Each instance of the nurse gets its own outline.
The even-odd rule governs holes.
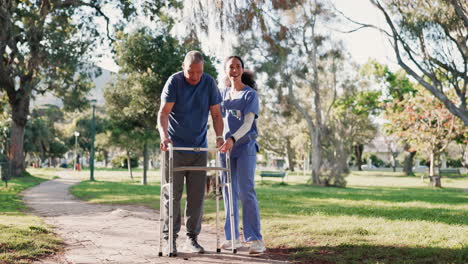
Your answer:
[[[256,193],[254,189],[255,184],[254,180],[256,165],[256,154],[258,151],[258,145],[256,139],[258,134],[256,122],[259,112],[259,101],[253,74],[244,71],[244,64],[241,58],[237,56],[230,56],[225,61],[224,68],[227,76],[226,87],[221,90],[222,99],[221,108],[224,124],[224,135],[225,143],[221,146],[220,151],[225,152],[230,151],[230,155],[233,195],[232,193],[234,216],[235,238],[231,238],[230,221],[230,212],[226,209],[226,220],[224,229],[226,239],[221,248],[231,250],[231,239],[235,239],[235,248],[243,247],[239,237],[239,224],[238,201],[240,199],[242,206],[242,217],[244,241],[250,243],[249,254],[262,254],[266,249],[262,239],[260,227],[260,219],[259,208]],[[228,201],[227,186],[223,190],[225,208],[228,208]]]

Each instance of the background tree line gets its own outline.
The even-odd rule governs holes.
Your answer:
[[[98,143],[101,150],[114,146],[124,150],[130,161],[130,153],[141,153],[146,173],[149,149],[155,149],[158,138],[155,128],[160,93],[167,76],[179,70],[183,55],[190,49],[202,49],[204,37],[215,37],[220,45],[233,46],[233,51],[247,59],[247,64],[257,73],[262,95],[263,111],[259,123],[262,129],[260,140],[264,149],[286,157],[291,170],[305,155],[311,158],[310,182],[315,184],[344,186],[351,156],[361,165],[363,148],[376,134],[375,118],[383,116],[392,123],[387,126],[387,133],[398,137],[406,153],[404,165],[406,174],[411,174],[414,156],[424,149],[439,149],[453,141],[466,145],[466,86],[467,52],[466,11],[460,1],[436,1],[437,8],[433,8],[423,1],[371,1],[385,17],[389,28],[383,30],[393,44],[398,64],[405,70],[394,73],[385,66],[371,62],[364,66],[353,63],[352,56],[328,28],[348,18],[328,1],[310,0],[288,1],[267,0],[237,3],[223,1],[207,6],[196,0],[182,4],[178,1],[104,1],[49,1],[1,2],[0,25],[4,29],[0,35],[0,50],[3,60],[0,64],[0,85],[3,101],[4,125],[9,127],[3,141],[16,176],[24,169],[25,154],[35,152],[40,157],[59,155],[72,140],[50,125],[64,117],[48,115],[57,109],[50,107],[47,115],[29,110],[29,103],[36,94],[50,92],[63,99],[65,112],[90,107],[85,96],[91,87],[90,77],[100,74],[88,66],[92,51],[99,42],[109,42],[120,67],[116,81],[105,90],[106,106],[100,113]],[[412,120],[405,108],[410,100],[416,103],[421,96],[434,103],[419,107],[447,110],[443,115],[438,112],[425,115],[425,125],[410,126],[396,119]],[[448,135],[441,144],[431,137],[432,146],[423,146],[427,139],[414,139],[410,137],[412,131],[433,136],[438,133]],[[111,6],[118,10],[120,21],[116,22],[104,12],[103,6]],[[204,70],[217,77],[215,53]],[[145,26],[129,31],[125,30],[136,18],[144,18]],[[107,26],[103,32],[95,26],[97,18],[103,18]],[[216,21],[215,26],[220,35],[216,35],[209,21]],[[181,25],[186,29],[181,35],[175,28]],[[358,27],[376,27],[353,21]],[[80,142],[84,149],[88,149],[83,135]],[[34,134],[27,136],[28,125]],[[433,150],[435,161],[440,154]],[[86,134],[90,130],[83,129],[80,133]],[[79,15],[83,19],[69,19]],[[420,7],[428,12],[418,12]]]

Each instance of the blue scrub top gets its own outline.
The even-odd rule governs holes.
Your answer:
[[[223,99],[221,106],[221,110],[223,115],[224,127],[224,138],[227,139],[239,129],[244,122],[244,116],[249,113],[254,113],[257,119],[259,112],[259,101],[257,92],[249,86],[246,86],[243,90],[236,94],[234,98],[230,99],[229,94],[230,87],[225,88],[220,92]],[[258,134],[256,119],[255,119],[249,132],[244,136],[236,141],[231,152],[231,157],[237,157],[243,154],[243,152],[248,151],[247,155],[255,155],[258,150],[258,146],[255,140]]]
[[[161,97],[162,103],[169,102],[175,102],[174,106],[170,114],[169,119],[168,134],[176,147],[207,147],[207,125],[210,106],[216,105],[221,103],[221,96],[218,88],[213,78],[204,72],[198,85],[190,85],[185,79],[183,72],[179,72],[172,75],[167,81],[162,92]]]

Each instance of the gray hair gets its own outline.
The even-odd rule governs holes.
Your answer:
[[[193,51],[189,51],[186,55],[184,61],[184,65],[188,66],[189,65],[193,64],[204,63],[204,59],[202,53],[198,51],[194,50]]]

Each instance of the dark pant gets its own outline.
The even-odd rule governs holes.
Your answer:
[[[187,232],[187,236],[192,237],[197,237],[201,230],[201,225],[203,213],[203,205],[205,193],[206,175],[206,171],[182,171],[173,173],[173,196],[174,230],[173,230],[175,239],[181,227],[181,222],[180,201],[182,196],[184,184],[184,177],[186,182],[186,190],[187,196],[185,208],[185,221]],[[207,152],[194,153],[175,151],[173,153],[173,167],[190,166],[201,166],[205,167],[207,164]],[[163,232],[166,239],[168,236],[168,223],[169,201],[169,194],[166,190],[164,193],[164,212],[165,218]],[[168,181],[169,157],[169,151],[166,151],[166,163],[165,180]]]

